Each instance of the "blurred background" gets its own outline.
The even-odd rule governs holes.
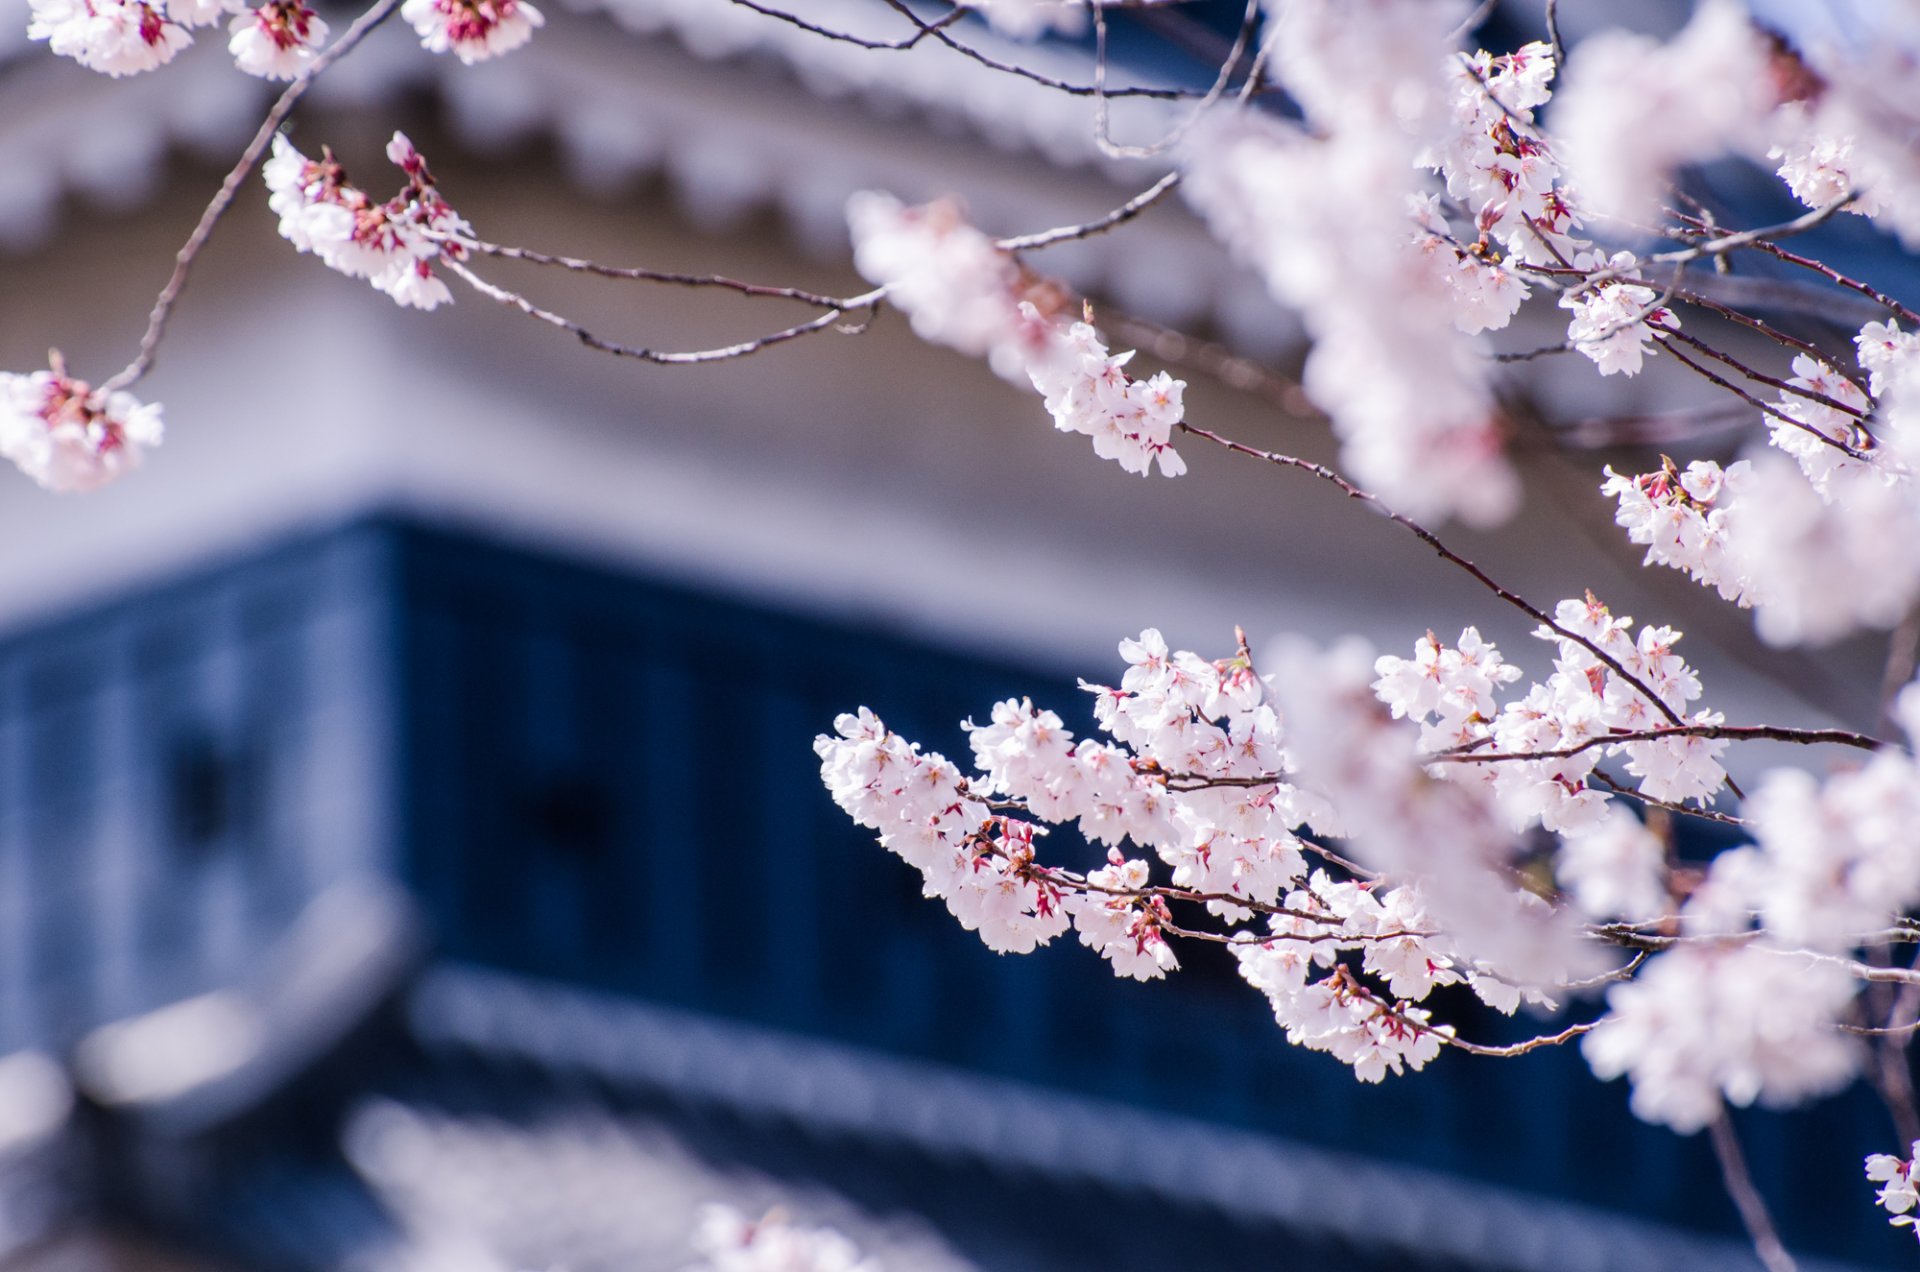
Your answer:
[[[165,402],[170,437],[141,471],[94,497],[53,497],[10,475],[0,502],[0,1264],[0,1268],[675,1272],[704,1203],[836,1225],[891,1270],[1746,1268],[1753,1265],[1706,1145],[1643,1126],[1566,1051],[1495,1063],[1446,1054],[1424,1073],[1362,1088],[1338,1062],[1287,1048],[1260,998],[1203,949],[1169,985],[1121,983],[1078,947],[995,957],[830,805],[809,742],[861,703],[930,747],[965,756],[959,720],[1023,693],[1092,728],[1075,679],[1117,676],[1114,642],[1149,625],[1211,657],[1234,635],[1364,633],[1386,649],[1475,622],[1536,673],[1547,661],[1486,596],[1320,485],[1198,451],[1183,482],[1139,481],[1054,431],[1034,395],[910,334],[898,315],[707,367],[616,362],[468,291],[437,313],[406,312],[282,243],[255,178],[201,260],[144,397]],[[928,46],[890,53],[830,42],[723,0],[576,0],[513,57],[469,69],[426,54],[396,21],[327,76],[294,118],[297,146],[331,145],[360,185],[386,193],[385,138],[404,127],[481,237],[580,257],[850,293],[845,197],[879,187],[913,200],[953,192],[995,233],[1091,219],[1162,171],[1099,157],[1090,105]],[[210,33],[163,72],[112,82],[25,42],[25,0],[0,0],[0,367],[34,370],[52,345],[95,381],[127,360],[175,251],[269,100]],[[1760,648],[1744,620],[1667,571],[1643,571],[1596,490],[1618,417],[1650,411],[1675,457],[1728,454],[1752,429],[1660,359],[1632,383],[1546,360],[1517,373],[1512,394],[1529,504],[1508,529],[1448,538],[1536,602],[1593,589],[1619,612],[1682,627],[1713,704],[1735,719],[1873,727],[1876,641],[1792,656]],[[1031,262],[1084,290],[1143,367],[1228,360],[1227,382],[1190,371],[1189,416],[1251,443],[1330,460],[1326,427],[1281,379],[1299,358],[1299,328],[1171,202],[1118,235],[1050,250]],[[1896,1266],[1911,1239],[1880,1222],[1858,1161],[1893,1141],[1873,1107],[1854,1097],[1744,1124],[1756,1175],[1792,1242],[1840,1266]],[[772,302],[549,275],[496,262],[481,271],[621,342],[684,349],[748,338],[810,315]],[[1238,4],[1155,12],[1118,23],[1115,76],[1203,84],[1225,47]],[[1777,220],[1786,199],[1748,169],[1700,176],[1730,225]],[[955,29],[984,51],[1078,82],[1090,73],[1084,42],[1010,46],[972,20]],[[869,0],[814,0],[794,7],[831,28],[898,39],[900,16]],[[1834,226],[1820,249],[1897,287],[1908,267],[1856,227]],[[1484,29],[1490,48],[1531,38],[1534,5],[1506,4]],[[1122,139],[1157,136],[1182,108],[1119,104]],[[1459,1004],[1469,1031],[1491,1040],[1536,1030]],[[1685,7],[1645,2],[1604,14],[1669,28]],[[1514,347],[1558,341],[1551,305]],[[1153,324],[1178,325],[1211,343],[1151,342]],[[1821,338],[1865,320],[1839,304]],[[1564,5],[1570,35],[1603,15]]]

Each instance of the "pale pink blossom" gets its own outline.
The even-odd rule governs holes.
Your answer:
[[[405,0],[399,15],[415,29],[423,47],[434,53],[452,52],[462,63],[471,64],[505,54],[529,42],[534,30],[544,25],[544,14],[524,0]]]
[[[88,491],[97,488],[138,466],[145,452],[163,439],[160,405],[143,404],[124,391],[104,392],[68,375],[56,354],[52,370],[24,374],[0,373],[0,453],[43,487],[58,492]]]

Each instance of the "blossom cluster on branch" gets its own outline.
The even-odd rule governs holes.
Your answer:
[[[1017,698],[968,728],[972,773],[896,734],[864,707],[814,743],[831,796],[993,950],[1024,953],[1071,932],[1122,977],[1149,981],[1179,971],[1181,942],[1220,943],[1294,1043],[1332,1054],[1368,1082],[1424,1067],[1446,1048],[1499,1056],[1578,1040],[1596,1076],[1629,1080],[1635,1113],[1688,1134],[1708,1127],[1763,1260],[1790,1267],[1728,1143],[1727,1107],[1796,1105],[1851,1082],[1874,1047],[1893,1066],[1920,1016],[1920,968],[1893,959],[1920,939],[1920,687],[1910,687],[1920,621],[1920,311],[1785,242],[1845,213],[1920,246],[1920,43],[1889,19],[1865,39],[1795,42],[1760,28],[1735,0],[1705,0],[1669,40],[1603,29],[1564,50],[1548,3],[1544,39],[1497,51],[1460,46],[1478,17],[1464,0],[1257,0],[1208,89],[1108,86],[1108,12],[1167,0],[967,0],[931,17],[898,3],[899,40],[868,39],[744,0],[761,17],[883,56],[935,43],[991,72],[1095,100],[1097,147],[1167,168],[1135,198],[1086,223],[997,240],[970,223],[953,197],[913,207],[882,191],[856,193],[847,206],[855,267],[874,287],[854,297],[580,260],[482,241],[439,193],[422,156],[397,132],[387,150],[407,184],[384,202],[353,185],[331,150],[309,158],[281,131],[310,81],[395,12],[431,51],[474,63],[520,47],[546,19],[524,0],[378,0],[339,36],[298,0],[33,0],[29,35],[86,67],[118,77],[161,67],[201,28],[225,21],[240,70],[289,82],[181,253],[132,364],[104,382],[74,378],[56,353],[45,370],[0,375],[0,453],[51,490],[90,490],[132,469],[161,437],[160,408],[129,393],[150,367],[194,257],[256,164],[291,246],[415,309],[449,301],[446,276],[605,352],[671,365],[743,357],[892,305],[923,338],[980,359],[1128,473],[1185,474],[1188,440],[1329,485],[1531,620],[1545,658],[1534,676],[1469,626],[1449,643],[1429,631],[1402,657],[1357,642],[1276,644],[1257,666],[1245,636],[1219,660],[1171,649],[1153,628],[1123,643],[1120,683],[1088,686],[1099,736],[1076,738],[1059,714]],[[1523,498],[1514,440],[1544,434],[1509,368],[1558,355],[1598,376],[1692,375],[1743,411],[1744,441],[1609,465],[1598,488],[1628,543],[1750,615],[1773,645],[1823,645],[1869,630],[1889,631],[1883,714],[1906,744],[1846,730],[1734,724],[1709,706],[1674,626],[1616,616],[1576,579],[1539,608],[1461,555],[1429,526],[1506,522]],[[1121,231],[1178,186],[1191,210],[1300,322],[1309,339],[1299,386],[1340,439],[1340,469],[1250,445],[1189,418],[1185,381],[1113,350],[1093,308],[1032,263],[1051,245]],[[476,274],[485,255],[653,285],[716,288],[810,307],[814,316],[751,340],[674,354],[619,345]],[[829,1233],[720,1214],[706,1226],[712,1269],[866,1269],[856,1252]],[[1770,170],[1807,212],[1774,226],[1729,231],[1693,192],[1689,171],[1729,158]],[[1094,83],[1080,86],[989,56],[963,38],[973,17],[1017,40],[1094,27]],[[1466,1039],[1446,1014],[1467,993],[1498,1009],[1573,1012],[1560,1031],[1502,1047]],[[1751,739],[1844,749],[1853,762],[1766,772],[1748,798],[1726,773],[1732,747]],[[1137,91],[1196,102],[1156,145],[1117,147],[1109,129],[1110,99]],[[1773,278],[1722,278],[1751,258],[1855,305],[1840,326],[1778,322],[1804,295]],[[1894,1223],[1913,1223],[1913,1161],[1876,1153],[1865,1167]],[[1688,817],[1737,827],[1744,841],[1702,863],[1678,860],[1672,826]],[[1167,363],[1208,369],[1184,337],[1150,346]],[[1080,862],[1048,832],[1065,826],[1105,852]],[[1911,1096],[1886,1089],[1896,1125],[1920,1125]],[[1903,986],[1892,1006],[1859,991],[1868,983]],[[1513,348],[1529,324],[1555,343]]]

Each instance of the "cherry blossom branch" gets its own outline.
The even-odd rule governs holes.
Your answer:
[[[845,310],[850,307],[847,300],[792,287],[749,283],[721,275],[696,275],[634,267],[609,266],[590,260],[546,253],[526,248],[501,245],[466,236],[422,230],[420,235],[430,241],[451,245],[481,255],[542,265],[614,279],[649,282],[693,288],[711,288],[727,290],[753,297],[788,299],[827,309]]]
[[[1771,376],[1752,367],[1734,356],[1716,348],[1701,339],[1654,318],[1647,323],[1649,327],[1683,343],[1712,359],[1732,368],[1748,379],[1815,403],[1864,422],[1870,417],[1869,413],[1825,394]]]
[[[1910,1143],[1920,1139],[1920,1109],[1917,1105],[1908,1052],[1914,1030],[1920,1027],[1920,984],[1907,984],[1900,989],[1887,1013],[1887,1024],[1876,1031],[1880,1040],[1875,1049],[1877,1064],[1874,1071],[1874,1083],[1902,1142]],[[1920,954],[1916,954],[1911,966],[1920,970]]]
[[[902,51],[914,48],[928,37],[963,18],[968,11],[957,5],[948,13],[929,23],[921,23],[913,34],[898,40],[872,40],[810,22],[792,13],[777,9],[754,0],[731,0],[734,4],[766,17],[783,22],[814,35],[836,42],[841,42],[876,51]]]
[[[1564,628],[1543,611],[1494,580],[1484,570],[1450,548],[1432,532],[1410,518],[1387,507],[1379,497],[1359,487],[1326,466],[1289,455],[1254,448],[1197,425],[1183,421],[1175,425],[1180,431],[1213,443],[1237,454],[1309,473],[1341,490],[1349,498],[1363,502],[1425,543],[1443,559],[1464,571],[1495,595],[1560,636],[1584,647],[1673,723],[1684,724],[1680,716],[1634,674],[1591,639]]]
[[[1435,1030],[1430,1026],[1416,1026],[1440,1033],[1447,1044],[1477,1056],[1496,1058],[1511,1058],[1550,1046],[1559,1046],[1591,1032],[1603,1021],[1596,1021],[1573,1024],[1554,1034],[1540,1036],[1513,1044],[1499,1045],[1478,1044]]]
[[[759,337],[731,345],[695,351],[669,352],[619,344],[596,335],[570,319],[540,307],[518,294],[489,283],[449,256],[442,256],[439,262],[480,293],[537,320],[570,333],[584,345],[603,352],[656,364],[685,365],[713,362],[747,356],[778,344],[831,328],[842,317],[853,310],[875,311],[887,293],[884,287],[845,300],[843,304],[811,320]]]
[[[1454,749],[1423,757],[1423,763],[1482,763],[1567,758],[1597,747],[1678,737],[1695,737],[1741,741],[1765,740],[1807,744],[1836,744],[1871,750],[1882,749],[1889,744],[1870,736],[1840,729],[1806,729],[1776,726],[1739,726],[1683,723],[1675,726],[1636,731],[1610,732],[1567,747],[1534,751],[1506,752]]]
[[[1703,378],[1741,399],[1767,416],[1818,438],[1821,443],[1863,462],[1868,458],[1863,452],[1787,414],[1696,361],[1669,343],[1666,351],[1678,362]],[[1648,322],[1649,327],[1669,335],[1677,334],[1674,329],[1657,322]]]
[[[1648,807],[1737,827],[1744,827],[1750,824],[1746,819],[1711,809],[1699,808],[1655,798],[1617,781],[1602,771],[1597,769],[1587,775],[1589,782],[1597,782],[1611,792],[1633,799]]]
[[[889,7],[902,14],[942,45],[994,71],[1015,76],[1068,95],[1090,97],[1102,93],[1108,97],[1138,97],[1162,100],[1184,100],[1200,95],[1190,90],[1153,88],[1141,86],[1103,89],[1090,85],[1077,85],[1045,75],[1014,63],[1001,62],[956,39],[941,26],[932,28],[912,10],[905,0],[885,0]]]
[[[1101,152],[1111,158],[1154,158],[1177,144],[1224,94],[1231,83],[1235,71],[1251,42],[1260,20],[1261,0],[1248,0],[1245,14],[1230,48],[1222,61],[1214,82],[1193,109],[1162,138],[1151,145],[1142,147],[1117,145],[1111,138],[1109,105],[1111,98],[1106,89],[1107,59],[1107,26],[1104,7],[1098,3],[1091,4],[1095,37],[1095,140]],[[1266,50],[1264,46],[1256,53],[1238,98],[1244,102],[1260,81]]]
[[[1084,239],[1104,232],[1133,219],[1178,186],[1182,175],[1176,171],[1166,174],[1142,192],[1100,217],[1088,222],[997,240],[995,245],[1003,251],[1014,252],[1043,248],[1057,243]]]
[[[1293,416],[1320,415],[1296,379],[1284,376],[1261,363],[1238,354],[1222,344],[1201,339],[1136,315],[1115,314],[1112,310],[1104,310],[1102,324],[1117,340],[1147,351],[1158,362],[1208,376],[1237,391],[1256,393]]]
[[[1721,1168],[1724,1184],[1737,1209],[1753,1243],[1756,1253],[1767,1272],[1797,1272],[1798,1265],[1781,1241],[1764,1200],[1752,1181],[1735,1130],[1727,1113],[1723,1109],[1709,1125],[1710,1137]]]
[[[401,0],[377,0],[333,44],[318,54],[293,80],[271,106],[258,129],[206,208],[183,246],[177,252],[172,273],[155,300],[133,362],[99,386],[106,395],[133,385],[151,370],[173,310],[183,292],[195,260],[233,200],[239,188],[258,163],[278,129],[320,74],[353,49],[400,7]]]
[[[1698,291],[1681,288],[1673,293],[1681,301],[1707,310],[1765,336],[1786,347],[1816,358],[1831,367],[1833,360],[1829,354],[1810,342],[1784,332],[1760,319],[1711,298]],[[1836,368],[1832,368],[1869,401],[1875,400],[1871,394],[1851,376]],[[1797,388],[1794,392],[1806,392]]]
[[[1834,284],[1868,297],[1910,324],[1920,325],[1920,313],[1864,282],[1846,275],[1820,261],[1794,253],[1768,241],[1756,241],[1746,245],[1783,261],[1817,273]]]

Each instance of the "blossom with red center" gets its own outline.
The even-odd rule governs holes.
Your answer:
[[[45,488],[61,492],[93,490],[138,465],[146,448],[159,444],[163,433],[159,404],[142,404],[125,391],[102,391],[67,375],[57,352],[49,370],[24,375],[0,372],[0,453]]]
[[[266,79],[291,80],[300,74],[313,60],[328,31],[328,25],[300,0],[272,0],[236,17],[231,24],[229,50],[241,70]]]
[[[528,42],[534,29],[544,25],[544,17],[537,8],[520,0],[407,0],[399,12],[421,37],[423,47],[435,53],[451,52],[467,65],[507,53]]]

